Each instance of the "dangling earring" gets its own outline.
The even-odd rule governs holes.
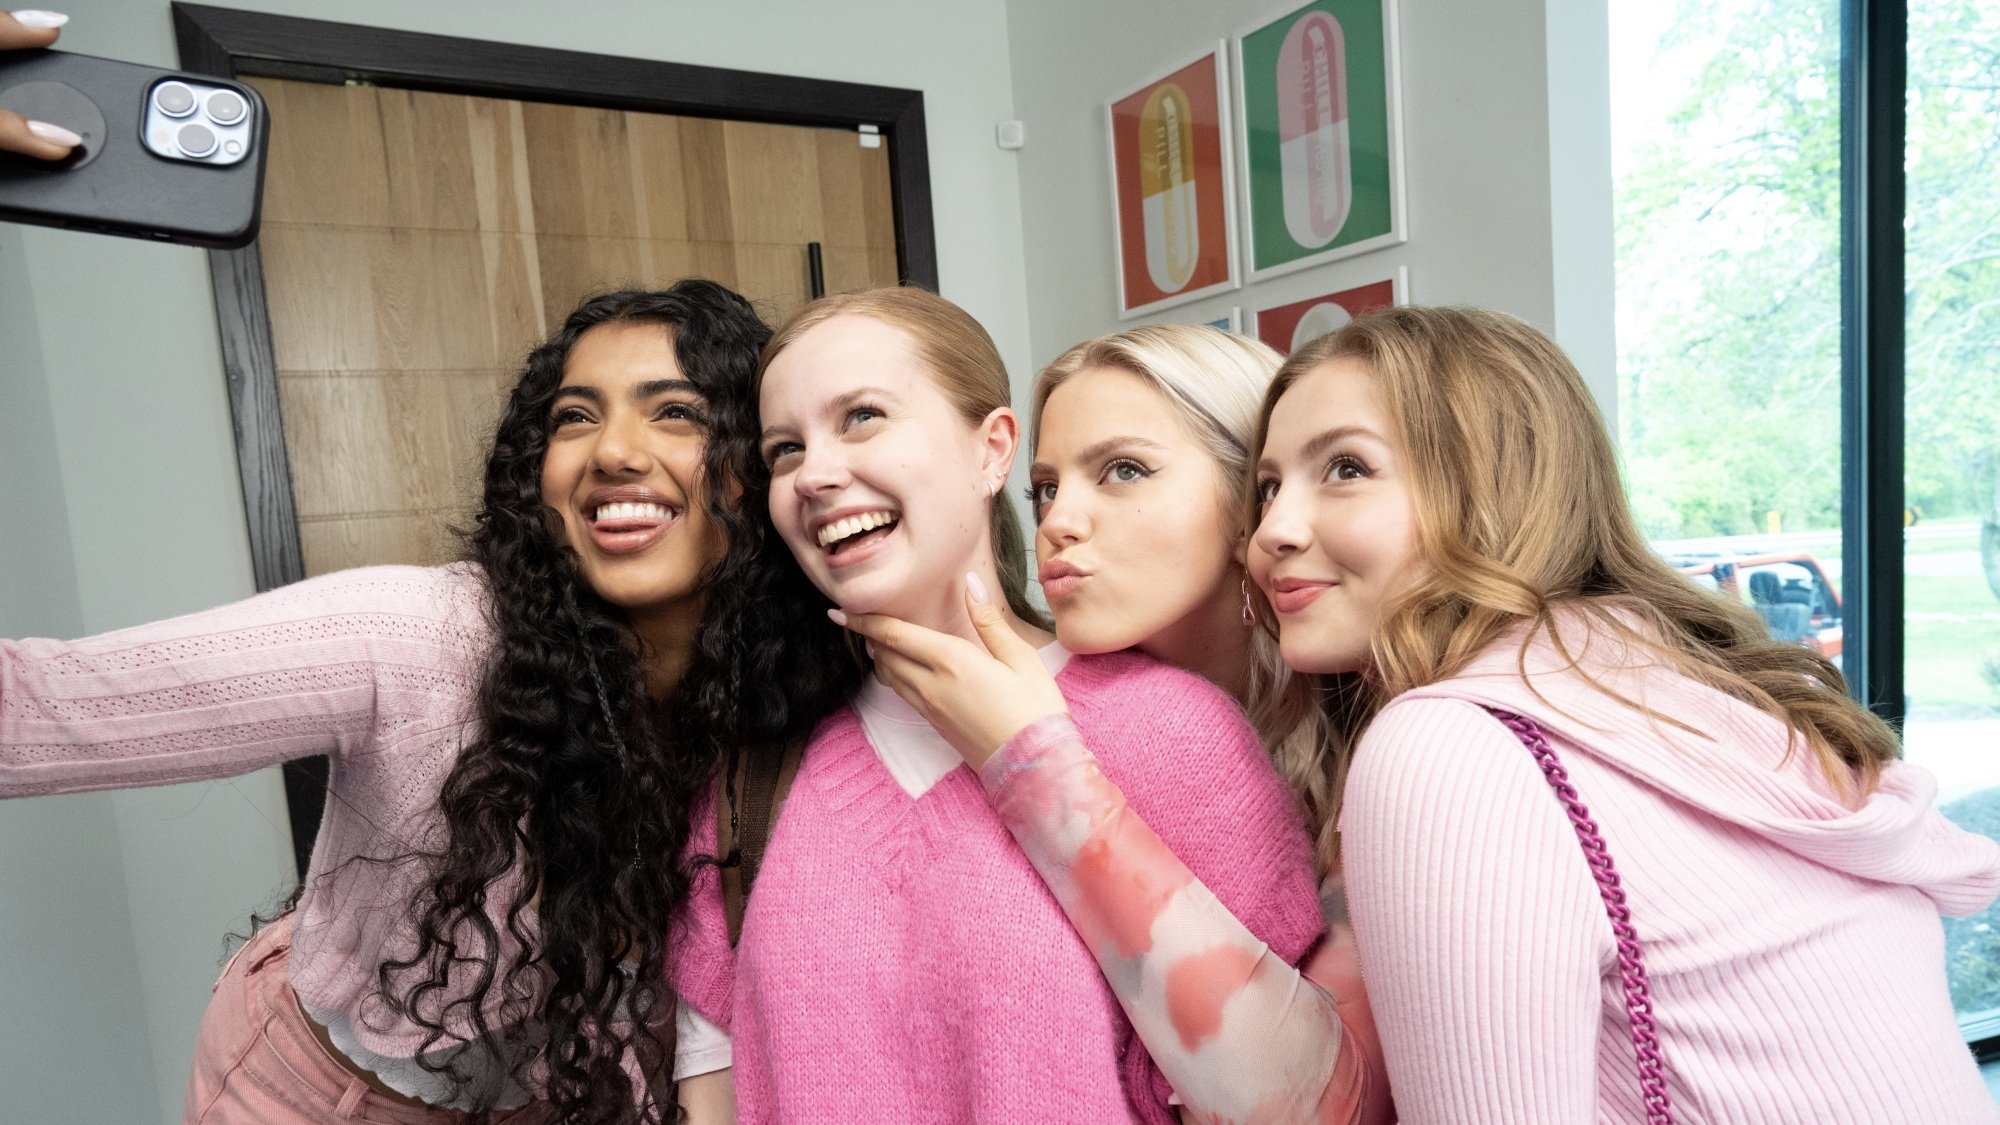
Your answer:
[[[1242,596],[1242,622],[1247,627],[1254,627],[1257,623],[1257,616],[1254,603],[1248,589],[1247,573],[1240,581]]]

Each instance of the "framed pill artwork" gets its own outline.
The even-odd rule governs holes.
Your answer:
[[[1392,277],[1379,281],[1256,311],[1254,315],[1253,335],[1280,353],[1287,355],[1311,340],[1336,330],[1358,316],[1384,308],[1407,303],[1407,269],[1399,266]]]
[[[1241,175],[1246,221],[1246,271],[1251,282],[1405,241],[1395,0],[1314,0],[1245,31],[1236,39],[1235,66],[1244,150]]]
[[[1238,287],[1234,211],[1235,179],[1228,164],[1232,150],[1225,70],[1226,48],[1220,41],[1208,53],[1170,69],[1107,105],[1119,284],[1119,317],[1131,318]]]

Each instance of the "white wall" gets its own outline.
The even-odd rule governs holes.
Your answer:
[[[923,89],[943,291],[987,324],[1015,375],[1018,403],[1038,365],[1074,341],[1117,328],[1102,102],[1162,66],[1277,10],[1278,5],[1161,0],[764,0],[758,2],[353,0],[334,11],[304,0],[236,0],[239,7],[419,31]],[[0,636],[79,635],[221,603],[253,589],[204,255],[189,249],[0,225],[0,587]],[[208,785],[0,804],[0,1088],[9,1100],[0,1118],[53,1123],[175,1121],[191,1046],[220,952],[220,936],[284,889],[289,867],[283,800],[272,774]],[[1171,311],[1176,319],[1208,319],[1231,305],[1274,304],[1378,277],[1387,263],[1411,266],[1414,301],[1495,304],[1556,332],[1610,396],[1609,218],[1571,225],[1571,209],[1591,206],[1593,112],[1568,100],[1592,95],[1591,41],[1602,39],[1602,0],[1514,0],[1445,4],[1401,0],[1410,243]],[[176,59],[163,0],[64,0],[67,48],[170,67]],[[1017,155],[995,147],[993,125],[1013,116],[1027,121],[1029,146]]]
[[[205,267],[198,252],[63,232],[23,231],[25,249],[68,527],[80,631],[94,633],[221,603],[252,592],[248,555]],[[139,987],[116,998],[121,1012],[136,1004],[152,1048],[147,1073],[162,1112],[177,1113],[191,1047],[228,929],[241,929],[250,909],[273,901],[291,880],[288,819],[275,770],[250,777],[157,789],[120,791],[101,797],[117,830],[117,867]],[[59,881],[51,885],[62,897],[39,907],[59,917],[72,908],[73,892]],[[9,962],[9,974],[40,971],[33,956]],[[100,1062],[76,1080],[106,1081]],[[71,984],[94,991],[102,986],[88,976]],[[36,815],[9,804],[0,816]],[[94,832],[91,821],[78,821],[72,832]]]
[[[1609,52],[1609,15],[1606,0],[1547,0],[1547,35],[1551,225],[1554,303],[1553,335],[1574,360],[1592,388],[1614,439],[1618,433],[1616,378],[1614,232],[1612,187]]]
[[[1576,356],[1607,406],[1615,401],[1610,332],[1609,138],[1607,108],[1552,103],[1551,44],[1559,48],[1567,98],[1606,62],[1570,24],[1595,17],[1598,39],[1603,38],[1603,0],[1493,0],[1475,4],[1399,0],[1408,242],[1269,280],[1153,314],[1152,319],[1195,323],[1224,316],[1232,305],[1251,311],[1389,277],[1394,266],[1409,266],[1412,303],[1482,305],[1505,309],[1552,333]],[[1019,155],[1032,343],[1036,363],[1045,363],[1072,343],[1125,326],[1117,317],[1104,103],[1173,64],[1285,11],[1286,3],[1200,0],[1011,0],[1008,6],[1018,115],[1026,124],[1027,146]],[[1551,169],[1561,160],[1566,184],[1593,188],[1591,160],[1601,161],[1602,230],[1578,230],[1555,206]],[[1601,340],[1588,331],[1588,287],[1602,283]],[[1564,251],[1559,275],[1553,215],[1563,215]],[[1551,114],[1565,114],[1552,149]]]
[[[0,805],[0,1089],[7,1091],[9,1117],[54,1124],[147,1120],[158,1112],[149,1033],[132,931],[112,795],[84,794]],[[0,483],[0,600],[0,634],[74,634],[82,625],[57,440],[20,230],[0,225],[0,341],[7,342],[0,368]],[[121,1069],[104,1075],[89,1074],[75,1060],[77,1044],[100,1043]]]
[[[9,233],[4,295],[8,332],[7,427],[22,429],[22,442],[0,441],[0,467],[10,484],[0,514],[9,541],[0,601],[0,635],[98,632],[227,601],[251,592],[248,557],[205,271],[194,252],[71,234],[26,230]],[[290,879],[288,825],[277,777],[270,773],[212,783],[0,804],[0,883],[11,928],[0,978],[4,1035],[34,1048],[0,1051],[0,1087],[47,1103],[21,1120],[93,1122],[176,1119],[193,1038],[228,931],[281,892]],[[101,1042],[109,1057],[76,1046]],[[15,366],[26,343],[30,362]]]

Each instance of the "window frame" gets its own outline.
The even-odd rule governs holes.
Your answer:
[[[1905,171],[1908,33],[1907,4],[1901,0],[1842,0],[1841,134],[1842,486],[1843,597],[1847,624],[1843,670],[1855,699],[1898,728],[1905,715],[1903,558],[1905,362]]]

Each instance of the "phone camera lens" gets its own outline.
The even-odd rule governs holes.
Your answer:
[[[216,134],[207,127],[197,123],[190,123],[181,127],[176,138],[176,144],[186,156],[198,158],[207,157],[216,151],[218,144]]]
[[[178,82],[165,82],[157,87],[154,96],[155,103],[163,113],[173,117],[182,117],[191,113],[195,106],[196,100],[193,90],[186,85]]]
[[[246,116],[247,106],[243,98],[233,92],[222,90],[210,95],[206,104],[207,115],[218,124],[226,126],[238,123]]]

